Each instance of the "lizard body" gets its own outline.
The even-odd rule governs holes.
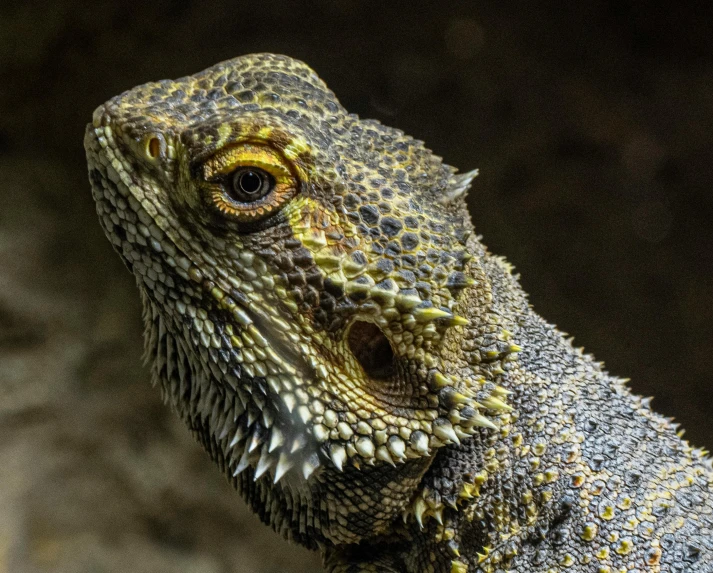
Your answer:
[[[713,572],[713,495],[710,459],[676,435],[675,427],[538,316],[530,307],[507,262],[489,253],[474,234],[464,197],[476,172],[460,174],[403,132],[348,114],[310,67],[284,56],[257,54],[222,63],[193,76],[139,86],[98,107],[84,137],[93,192],[103,230],[137,280],[144,305],[146,357],[166,399],[259,517],[286,538],[321,552],[328,572],[556,572]]]

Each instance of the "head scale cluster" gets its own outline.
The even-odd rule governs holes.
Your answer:
[[[222,457],[233,475],[251,467],[255,477],[305,479],[325,463],[336,468],[384,463],[395,464],[431,455],[435,448],[458,441],[482,427],[495,428],[494,415],[506,409],[505,391],[493,383],[495,368],[483,368],[480,376],[453,377],[440,352],[449,331],[465,328],[468,321],[456,314],[460,297],[477,282],[466,243],[472,230],[462,198],[476,172],[458,175],[421,144],[398,131],[347,113],[310,68],[287,57],[260,54],[233,59],[186,78],[142,85],[111,100],[97,110],[85,138],[97,210],[107,235],[137,279],[145,300],[146,346],[155,379],[191,426],[207,425],[220,445]],[[274,190],[255,205],[237,203],[225,187],[232,169],[253,164],[275,180]],[[504,360],[518,348],[508,344],[508,332],[498,332],[482,364]]]

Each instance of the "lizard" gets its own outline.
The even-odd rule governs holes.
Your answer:
[[[315,72],[298,60],[271,54],[251,54],[220,63],[195,75],[139,85],[98,107],[84,133],[90,183],[102,229],[137,282],[143,304],[146,360],[164,398],[259,518],[284,538],[321,553],[325,569],[331,573],[616,572],[713,572],[713,475],[708,453],[683,441],[677,427],[559,331],[535,313],[507,260],[490,253],[476,234],[464,199],[478,171],[460,173],[404,132],[347,112]]]

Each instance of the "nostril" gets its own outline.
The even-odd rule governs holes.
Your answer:
[[[157,137],[153,137],[148,140],[147,149],[149,156],[153,159],[159,158],[160,152],[160,142]]]
[[[145,153],[147,157],[151,160],[155,160],[159,158],[164,150],[165,146],[165,142],[161,135],[150,135],[145,141]]]
[[[394,373],[394,352],[387,338],[378,326],[369,322],[358,320],[350,326],[347,338],[347,343],[352,353],[369,377],[380,380],[386,379]]]

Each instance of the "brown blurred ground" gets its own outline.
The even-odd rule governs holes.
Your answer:
[[[98,229],[86,181],[82,143],[83,127],[95,106],[117,93],[145,81],[195,72],[220,60],[255,51],[276,51],[304,59],[321,74],[349,110],[398,126],[422,139],[454,166],[482,169],[471,195],[473,216],[486,244],[515,263],[536,308],[605,362],[613,373],[631,377],[635,391],[656,395],[655,408],[682,421],[694,443],[713,447],[713,195],[713,17],[708,4],[619,1],[447,3],[377,2],[152,2],[133,5],[106,1],[50,3],[5,1],[0,9],[0,572],[238,572],[316,571],[316,557],[286,544],[257,523],[160,401],[141,366],[140,313],[134,285]]]

